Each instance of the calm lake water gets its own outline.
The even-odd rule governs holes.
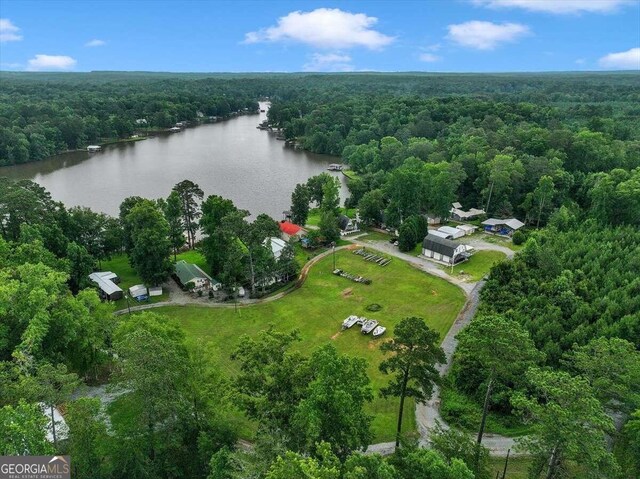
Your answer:
[[[303,183],[310,177],[325,171],[329,164],[339,162],[338,158],[300,151],[287,147],[271,133],[255,128],[266,116],[266,112],[259,115],[246,115],[218,123],[189,128],[178,133],[164,134],[142,141],[108,145],[100,153],[75,152],[62,154],[41,162],[0,168],[0,175],[16,179],[31,179],[46,188],[55,200],[61,201],[68,207],[77,205],[88,206],[94,210],[117,216],[120,203],[126,197],[134,195],[152,199],[168,196],[173,186],[184,179],[189,179],[198,184],[207,196],[213,194],[232,199],[239,208],[250,210],[251,214],[267,213],[277,220],[282,219],[282,211],[289,209],[291,193],[297,183]],[[342,200],[348,195],[343,174],[331,172],[342,181]]]

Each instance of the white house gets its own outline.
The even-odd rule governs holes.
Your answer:
[[[286,248],[287,244],[283,239],[275,237],[269,237],[271,238],[266,238],[263,244],[270,247],[273,255],[276,260],[279,260],[283,250]]]
[[[351,219],[345,215],[341,215],[338,219],[341,232],[342,235],[347,235],[359,231],[359,218],[357,215],[355,219]]]
[[[447,226],[443,226],[439,228],[438,227],[438,231],[445,233],[451,236],[451,238],[456,239],[465,236],[465,231],[461,229],[453,227]]]
[[[449,264],[454,264],[467,259],[467,249],[466,245],[460,244],[451,240],[434,235],[430,232],[424,239],[423,242],[422,255],[429,258]]]

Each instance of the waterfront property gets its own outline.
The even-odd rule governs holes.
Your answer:
[[[114,273],[110,271],[106,271],[104,272],[94,272],[89,275],[89,279],[97,285],[100,297],[109,301],[114,301],[123,298],[123,290],[116,284],[119,280],[118,276]]]
[[[221,283],[204,272],[201,268],[194,264],[188,263],[184,260],[180,260],[175,265],[176,275],[183,287],[190,283],[194,284],[193,291],[204,291],[209,290],[217,291],[222,287]]]
[[[501,219],[490,218],[482,222],[485,231],[491,233],[495,233],[500,235],[509,236],[513,235],[513,233],[524,226],[524,223],[515,218]]]
[[[359,223],[358,219],[352,219],[345,215],[341,215],[339,218],[339,225],[342,235],[347,235],[359,231]]]
[[[283,239],[277,238],[275,237],[265,238],[264,245],[269,246],[276,261],[281,257],[282,251],[286,248],[287,244]]]
[[[238,364],[230,359],[230,354],[239,344],[243,334],[253,337],[273,324],[278,331],[287,332],[298,329],[301,341],[292,346],[307,355],[317,347],[328,343],[334,345],[340,352],[365,359],[374,392],[374,401],[367,406],[367,412],[374,415],[372,426],[373,442],[389,441],[394,438],[397,416],[397,400],[393,398],[380,398],[378,393],[390,380],[377,369],[383,356],[371,335],[356,334],[352,331],[341,331],[341,321],[352,314],[378,320],[386,326],[388,335],[403,317],[414,316],[424,318],[428,325],[444,337],[465,302],[464,294],[460,288],[401,261],[393,261],[384,268],[373,262],[363,261],[362,257],[345,250],[338,250],[335,255],[337,267],[373,280],[370,285],[348,281],[333,274],[332,254],[320,260],[310,269],[303,286],[279,299],[258,304],[224,308],[210,308],[196,305],[160,307],[154,311],[179,321],[189,339],[200,339],[211,345],[209,356],[213,366],[228,378],[238,373]],[[254,427],[237,412],[229,412],[230,419],[240,423],[242,438],[251,439]],[[415,429],[415,415],[412,400],[405,409],[406,432]],[[366,308],[374,303],[382,308],[374,312]]]
[[[466,260],[468,256],[466,245],[461,244],[453,241],[452,240],[435,235],[430,231],[423,241],[422,255],[429,258],[449,264],[454,264]]]
[[[289,221],[282,221],[278,224],[281,231],[281,235],[283,240],[288,241],[294,238],[298,240],[303,237],[308,233],[304,228]]]

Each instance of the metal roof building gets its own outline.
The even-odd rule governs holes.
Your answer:
[[[89,279],[97,285],[100,291],[101,297],[111,300],[116,300],[123,297],[123,290],[115,284],[114,279],[117,279],[117,275],[109,271],[107,272],[94,272],[89,275]]]

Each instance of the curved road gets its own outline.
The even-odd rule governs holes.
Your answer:
[[[479,302],[479,293],[486,282],[465,282],[449,275],[435,262],[401,252],[394,246],[387,242],[379,241],[367,241],[366,246],[379,250],[415,265],[428,273],[439,277],[460,287],[468,299],[441,344],[446,356],[446,362],[437,367],[441,375],[446,374],[450,369],[457,344],[456,335],[469,323],[476,313]],[[439,388],[436,387],[431,399],[425,403],[416,403],[416,421],[420,437],[420,445],[427,446],[430,442],[430,434],[438,423],[444,430],[449,428],[442,418],[439,411],[440,401]],[[507,451],[511,449],[510,455],[514,455],[515,439],[508,437],[484,433],[482,445],[489,449],[491,455],[502,457],[507,456]],[[508,258],[512,258],[515,254],[513,250],[502,246],[476,239],[466,242],[477,250],[491,250],[503,252]],[[394,453],[395,448],[395,442],[371,444],[366,452],[386,455]],[[350,238],[350,241],[357,242],[359,236]]]

